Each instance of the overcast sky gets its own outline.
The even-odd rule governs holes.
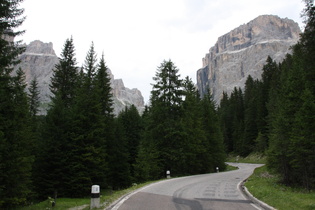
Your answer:
[[[155,74],[157,67],[165,60],[171,59],[178,68],[182,77],[189,76],[196,82],[196,71],[202,67],[202,58],[216,42],[218,37],[249,21],[263,14],[272,14],[284,18],[292,19],[302,27],[302,21],[300,14],[304,7],[303,0],[177,0],[62,0],[25,0],[20,6],[25,9],[26,20],[21,27],[27,31],[21,38],[27,44],[34,40],[40,40],[44,42],[52,42],[57,56],[59,56],[66,39],[73,36],[76,52],[77,61],[81,65],[93,40],[99,58],[104,51],[106,64],[112,71],[116,79],[122,78],[127,88],[138,88],[142,93],[146,102],[148,101],[151,89],[152,78]]]

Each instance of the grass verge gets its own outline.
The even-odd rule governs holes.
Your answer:
[[[52,208],[52,199],[48,199],[42,202],[28,206],[19,208],[16,210],[60,210],[71,209],[76,210],[74,209],[88,210],[89,208],[90,202],[90,198],[58,198],[56,202],[56,206]],[[100,202],[102,205],[100,209],[103,209],[107,207],[112,203],[117,200],[124,195],[133,192],[133,191],[145,186],[153,183],[158,181],[150,181],[140,184],[136,184],[129,188],[121,190],[116,191],[106,190],[101,190],[101,197]],[[233,166],[227,165],[225,172],[226,171],[236,170],[238,168]],[[157,180],[160,181],[162,180]]]
[[[227,162],[232,162],[247,163],[264,164],[266,163],[266,156],[264,154],[260,153],[252,153],[246,157],[236,156],[232,154],[229,154],[227,160]]]
[[[19,208],[15,209],[17,210],[62,210],[71,209],[75,210],[79,209],[82,210],[86,210],[90,209],[90,198],[57,198],[55,207],[52,207],[52,203],[53,199],[48,199],[42,202],[28,206]],[[110,204],[118,199],[124,195],[132,192],[133,191],[157,181],[149,181],[151,182],[147,182],[140,184],[135,184],[131,187],[123,190],[114,191],[108,190],[102,190],[101,193],[100,203],[102,205],[100,209],[103,209],[109,206]]]
[[[258,199],[279,210],[295,209],[299,209],[311,210],[315,209],[315,192],[306,192],[305,190],[288,187],[279,183],[279,178],[276,176],[269,173],[266,166],[255,169],[253,175],[246,181],[245,185],[250,192]]]
[[[226,163],[226,167],[225,171],[228,171],[237,170],[238,168],[234,166],[228,165]]]
[[[90,203],[90,198],[59,198],[56,200],[56,204],[55,207],[52,207],[52,203],[53,199],[48,199],[42,202],[35,204],[19,208],[15,209],[18,210],[63,210],[81,206],[86,205]]]

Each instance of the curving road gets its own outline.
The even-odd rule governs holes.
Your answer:
[[[199,175],[170,179],[155,183],[140,189],[120,200],[116,205],[109,209],[115,210],[188,210],[219,209],[230,210],[228,209],[256,210],[261,208],[254,205],[251,201],[247,200],[239,189],[239,185],[252,174],[254,169],[263,165],[260,164],[228,163],[231,165],[238,167],[239,169],[233,171],[209,174]]]

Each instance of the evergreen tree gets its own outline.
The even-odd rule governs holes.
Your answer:
[[[38,82],[36,76],[31,82],[29,89],[28,88],[29,92],[28,97],[29,97],[30,111],[31,116],[33,119],[37,117],[36,116],[39,110],[40,101],[38,86]]]
[[[143,131],[141,137],[142,137],[139,146],[139,151],[136,159],[136,163],[134,167],[134,174],[136,181],[141,182],[149,180],[155,180],[161,178],[161,171],[163,170],[163,166],[159,157],[159,152],[157,148],[155,140],[152,138],[152,134],[151,130],[153,129],[155,124],[153,120],[151,110],[150,112],[151,107],[146,106],[144,111],[142,115],[142,121],[144,126]]]
[[[284,171],[288,171],[288,161],[286,156],[288,143],[287,140],[288,136],[286,134],[285,129],[285,125],[284,123],[285,119],[283,116],[283,110],[281,111],[278,109],[283,105],[283,94],[281,93],[283,88],[284,80],[286,77],[288,70],[293,64],[293,60],[292,56],[288,54],[283,62],[279,64],[279,70],[277,74],[273,74],[273,77],[271,83],[271,87],[269,93],[269,101],[267,105],[268,109],[268,133],[269,143],[268,154],[268,165],[280,172],[287,173]]]
[[[100,80],[97,79],[97,67],[96,63],[97,61],[93,42],[87,54],[84,65],[84,72],[80,73],[79,77],[83,80],[79,82],[79,86],[76,98],[73,116],[72,135],[72,140],[75,144],[72,150],[73,154],[71,155],[73,174],[70,184],[75,187],[71,189],[76,192],[71,194],[71,196],[76,197],[80,197],[85,196],[89,193],[91,185],[97,184],[104,188],[107,186],[106,175],[107,168],[106,147],[106,136],[107,134],[105,129],[105,113],[102,113],[102,104],[100,99],[101,87],[99,85]]]
[[[35,165],[34,175],[37,182],[35,183],[36,191],[40,191],[43,198],[58,196],[66,196],[72,193],[70,184],[72,174],[71,167],[72,150],[76,144],[71,139],[73,134],[72,131],[73,107],[75,103],[76,95],[78,74],[76,64],[74,47],[72,38],[66,40],[58,64],[56,64],[51,81],[50,89],[53,94],[51,107],[48,111],[46,118],[46,122],[44,126],[43,137],[43,141],[39,143],[41,150]]]
[[[126,107],[125,110],[121,112],[118,116],[117,123],[119,123],[123,131],[124,137],[125,141],[126,139],[126,144],[128,156],[128,161],[130,172],[131,177],[135,177],[135,171],[134,169],[139,150],[139,146],[141,138],[141,134],[143,129],[142,120],[137,109],[134,105],[129,106],[131,107]]]
[[[54,96],[58,95],[63,102],[66,108],[70,108],[73,103],[76,89],[76,85],[78,77],[78,73],[77,64],[75,56],[75,50],[73,41],[72,37],[66,40],[64,46],[63,50],[61,54],[61,58],[59,58],[59,62],[56,64],[51,81],[50,89]],[[53,100],[57,97],[53,97],[52,100]]]
[[[315,83],[314,85],[315,77],[315,62],[314,57],[315,47],[315,40],[314,36],[315,30],[315,11],[314,0],[304,0],[305,4],[305,8],[303,12],[305,27],[304,31],[301,35],[300,44],[302,48],[303,52],[303,56],[302,57],[304,60],[305,64],[304,68],[306,75],[306,81],[307,89],[308,87],[313,94],[315,91]]]
[[[182,172],[179,164],[182,157],[181,149],[183,133],[183,127],[181,122],[183,97],[183,84],[177,69],[173,62],[169,60],[170,61],[163,61],[157,70],[154,79],[155,83],[152,88],[150,100],[151,106],[145,110],[143,118],[145,126],[142,141],[140,142],[138,159],[135,168],[136,173],[135,175],[138,180],[155,179],[165,177],[166,170],[171,170],[173,174],[181,174]]]
[[[244,105],[244,137],[241,154],[242,156],[246,156],[252,152],[254,148],[254,141],[257,137],[258,135],[257,120],[257,106],[258,90],[258,86],[259,82],[258,81],[254,81],[252,77],[249,75],[245,83]]]
[[[113,97],[111,85],[110,76],[108,73],[108,68],[105,63],[104,56],[104,54],[103,54],[100,61],[95,79],[96,79],[97,88],[99,92],[100,101],[101,105],[101,112],[105,117],[109,118],[113,118],[113,101],[112,97]]]
[[[96,66],[97,60],[97,56],[94,48],[94,44],[93,41],[88,52],[87,53],[84,64],[84,69],[86,73],[85,78],[85,83],[84,81],[85,87],[85,91],[90,92],[91,92],[93,85],[94,84],[92,84],[96,74],[97,68],[97,64]]]
[[[241,154],[243,150],[244,130],[244,117],[245,113],[244,106],[244,97],[241,89],[234,88],[233,92],[231,93],[230,100],[229,114],[231,119],[231,123],[230,121],[231,126],[230,130],[232,131],[231,134],[233,146],[233,152],[239,155]]]
[[[220,128],[219,122],[214,103],[211,99],[210,95],[200,100],[198,93],[192,82],[188,77],[183,81],[179,79],[178,70],[171,61],[164,61],[158,69],[154,78],[155,83],[151,92],[151,106],[146,108],[143,115],[144,132],[139,147],[139,151],[135,166],[135,176],[137,180],[157,179],[165,176],[165,171],[170,170],[172,175],[185,175],[212,172],[217,167],[224,169],[225,151],[224,153],[223,138]]]
[[[159,66],[154,79],[155,83],[151,92],[151,118],[153,124],[149,125],[150,138],[152,138],[159,154],[159,158],[162,164],[161,176],[164,176],[165,170],[173,170],[172,174],[181,173],[176,170],[181,170],[178,164],[181,155],[179,146],[181,145],[182,133],[183,129],[181,124],[179,123],[182,115],[181,111],[181,107],[183,100],[182,80],[179,77],[178,71],[179,71],[172,61],[165,61]]]
[[[27,99],[27,95],[25,91],[25,77],[23,71],[19,69],[16,76],[10,78],[11,82],[10,86],[5,89],[1,89],[1,93],[7,97],[1,102],[0,117],[0,167],[1,171],[0,176],[0,207],[7,208],[11,208],[17,205],[26,204],[31,192],[31,171],[34,158],[31,152],[33,148],[33,137],[31,131],[29,109]],[[7,108],[4,110],[1,108]]]
[[[178,78],[181,76],[178,73],[179,70],[177,68],[171,60],[167,61],[164,61],[158,69],[154,78],[155,84],[153,84],[153,88],[151,92],[151,102],[153,107],[156,103],[160,103],[166,111],[164,115],[168,116],[174,119],[180,116],[180,106],[183,101],[182,97],[183,95],[182,84],[182,80]]]
[[[207,151],[210,155],[210,159],[208,165],[208,171],[213,172],[216,170],[216,166],[220,168],[220,170],[224,170],[226,166],[225,165],[224,160],[225,162],[225,152],[224,147],[223,136],[220,127],[219,121],[216,110],[215,103],[212,99],[210,95],[210,93],[209,93],[205,95],[201,101],[202,116],[203,130],[205,131],[206,135],[206,141],[204,145],[207,149]]]
[[[258,151],[259,152],[263,152],[267,149],[268,141],[268,135],[267,116],[269,115],[268,110],[268,105],[271,92],[271,88],[275,88],[276,89],[275,83],[279,82],[279,74],[278,65],[272,60],[270,56],[269,55],[263,68],[262,78],[261,81],[257,83],[258,87],[256,98],[257,98],[257,110],[256,121],[257,125],[258,135],[255,142],[257,145],[254,150]]]
[[[280,63],[275,72],[273,72],[270,84],[270,86],[268,94],[268,101],[266,105],[268,113],[266,117],[267,127],[266,125],[267,135],[267,145],[269,148],[269,143],[270,133],[272,129],[272,123],[275,118],[277,114],[277,106],[280,94],[281,88],[281,74],[285,72],[292,64],[292,56],[289,54],[287,54],[285,59],[284,59],[282,63]],[[264,135],[261,136],[265,137]]]
[[[115,170],[111,168],[116,166],[116,159],[111,159],[110,157],[112,154],[118,157],[115,152],[110,150],[114,147],[112,146],[113,141],[117,140],[115,134],[116,125],[114,121],[113,106],[113,98],[111,84],[110,80],[110,76],[108,72],[109,70],[105,63],[104,55],[102,55],[101,59],[98,66],[96,70],[97,70],[95,77],[95,91],[97,95],[96,97],[99,104],[101,123],[102,128],[102,134],[101,135],[103,139],[102,141],[103,143],[99,148],[102,152],[99,154],[101,159],[102,158],[103,172],[105,176],[101,178],[102,182],[101,182],[103,186],[109,185],[114,186],[113,180],[110,173],[106,173]]]
[[[232,137],[232,122],[233,116],[232,118],[232,113],[230,113],[230,100],[228,94],[225,92],[223,92],[223,96],[220,102],[220,106],[218,108],[219,117],[224,140],[225,149],[227,153],[233,152],[234,150],[233,144],[234,145]]]
[[[203,125],[201,108],[200,99],[197,91],[193,83],[190,78],[186,77],[184,81],[184,87],[185,99],[183,103],[183,112],[182,123],[184,130],[184,134],[182,138],[181,152],[183,154],[180,161],[181,161],[182,173],[187,175],[205,173],[211,171],[209,168],[210,157],[211,155],[207,149],[206,145],[207,145],[206,133],[203,129]]]
[[[40,116],[38,115],[40,102],[40,98],[39,94],[37,78],[35,77],[34,77],[28,89],[29,112],[30,114],[30,125],[32,132],[34,143],[33,148],[31,154],[35,157],[33,166],[32,171],[32,179],[33,183],[37,183],[36,176],[35,176],[37,168],[36,164],[37,164],[36,158],[38,158],[41,153],[42,145],[42,140],[43,122],[44,116]],[[38,197],[37,193],[35,190],[34,184],[32,188],[33,190],[33,198]]]
[[[38,156],[35,163],[34,175],[36,182],[34,183],[40,199],[45,199],[48,197],[53,197],[58,196],[62,197],[66,195],[64,191],[67,186],[67,182],[66,178],[70,176],[68,171],[69,167],[69,162],[68,157],[72,154],[68,151],[71,146],[70,140],[68,137],[70,132],[71,124],[69,113],[65,107],[63,102],[58,95],[55,95],[53,103],[48,111],[43,128],[42,141],[38,142],[40,148]]]
[[[315,188],[315,152],[314,154],[315,146],[315,136],[314,132],[315,128],[315,98],[309,89],[305,89],[302,95],[303,104],[297,112],[295,118],[294,125],[291,134],[291,143],[288,152],[290,153],[290,157],[291,161],[290,164],[293,170],[292,171],[295,185],[297,184],[302,186],[306,189],[310,190]]]
[[[7,75],[8,77],[11,72],[13,65],[17,64],[19,61],[16,59],[18,55],[24,52],[25,48],[19,46],[21,41],[13,42],[14,38],[24,33],[24,31],[13,31],[17,28],[22,25],[25,19],[24,17],[19,17],[24,13],[24,9],[19,8],[20,4],[24,0],[1,0],[0,9],[0,49],[1,49],[0,54],[0,75],[3,76]]]
[[[314,129],[314,106],[314,46],[309,46],[314,40],[314,12],[315,8],[312,1],[305,1],[306,5],[305,14],[307,18],[306,23],[305,31],[301,36],[301,40],[293,48],[293,55],[287,57],[281,66],[281,85],[278,92],[275,106],[268,105],[272,108],[270,120],[270,145],[268,159],[268,166],[276,170],[280,175],[283,182],[289,185],[301,185],[308,189],[314,189],[314,155],[314,137],[311,131]]]
[[[294,47],[294,53],[298,58],[297,67],[300,71],[295,72],[301,76],[292,84],[297,85],[301,88],[300,91],[299,100],[295,107],[296,111],[292,125],[291,141],[290,156],[291,160],[290,164],[293,169],[292,174],[294,184],[295,183],[300,184],[308,190],[315,189],[315,179],[314,166],[315,158],[314,153],[315,149],[314,142],[314,128],[315,122],[314,105],[315,87],[314,83],[315,75],[315,67],[314,56],[315,50],[314,46],[315,40],[315,8],[313,0],[305,0],[306,7],[304,11],[305,23],[306,24],[305,29],[301,36],[300,42]]]
[[[31,191],[31,172],[33,160],[31,153],[33,141],[29,125],[30,121],[29,109],[27,101],[27,96],[25,89],[24,75],[21,69],[18,70],[16,76],[11,75],[14,65],[19,62],[17,56],[25,50],[19,46],[19,42],[13,42],[13,39],[25,31],[13,31],[23,23],[24,19],[19,17],[23,14],[23,9],[18,8],[22,0],[2,0],[0,4],[0,80],[0,96],[1,100],[0,105],[0,208],[9,208],[26,203]]]
[[[131,184],[130,164],[129,163],[128,144],[125,131],[123,127],[123,124],[118,117],[118,119],[115,119],[115,128],[114,126],[115,135],[113,139],[109,139],[108,146],[108,155],[109,169],[108,176],[110,185],[114,191],[115,190],[122,189],[130,186]]]
[[[224,139],[225,148],[227,153],[231,153],[232,152],[236,154],[240,155],[243,149],[244,131],[244,97],[243,93],[241,89],[235,87],[229,99],[228,94],[224,92],[218,111],[221,127]]]

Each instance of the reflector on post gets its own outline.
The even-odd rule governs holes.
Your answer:
[[[170,176],[170,171],[168,170],[167,169],[166,174],[166,175],[169,180]]]
[[[91,189],[91,204],[90,206],[91,210],[93,208],[99,208],[100,206],[100,186],[98,185],[93,185]]]

